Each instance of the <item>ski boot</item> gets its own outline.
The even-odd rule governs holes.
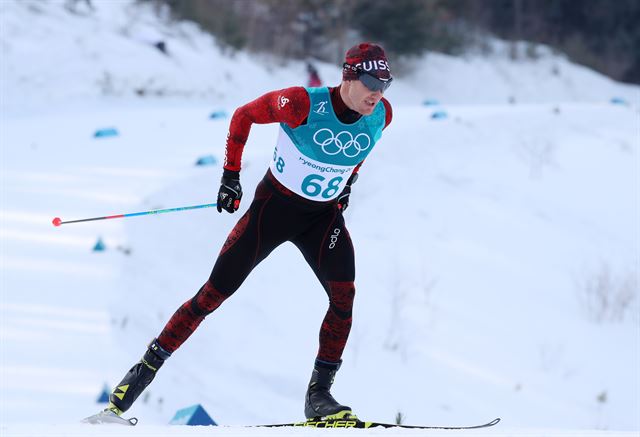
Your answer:
[[[350,407],[339,404],[333,397],[330,392],[331,387],[334,381],[335,374],[341,365],[341,361],[337,363],[330,363],[316,359],[314,369],[308,387],[305,399],[305,415],[307,419],[318,419],[325,420],[338,419],[357,418],[353,414]]]
[[[159,345],[155,338],[149,345],[141,360],[130,369],[123,379],[114,389],[109,398],[109,403],[105,411],[110,411],[119,416],[124,412],[129,409],[136,399],[153,380],[158,370],[163,364],[165,360],[172,355]]]

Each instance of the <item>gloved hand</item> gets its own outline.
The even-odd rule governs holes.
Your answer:
[[[358,177],[358,173],[353,173],[348,180],[346,185],[344,189],[337,199],[338,207],[343,213],[349,205],[349,197],[351,193],[351,186],[357,181]]]
[[[239,172],[225,169],[222,177],[217,199],[217,208],[218,212],[222,212],[223,209],[230,213],[234,213],[239,208],[242,195],[242,189],[239,178]]]

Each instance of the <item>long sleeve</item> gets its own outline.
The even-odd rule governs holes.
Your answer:
[[[238,108],[234,113],[231,120],[226,145],[224,169],[240,172],[243,150],[251,129],[252,124],[284,123],[294,129],[306,120],[310,106],[310,101],[307,91],[302,87],[292,87],[270,92]]]

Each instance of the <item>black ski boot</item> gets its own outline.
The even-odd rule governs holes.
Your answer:
[[[333,397],[330,392],[331,387],[334,381],[335,374],[340,367],[341,361],[337,363],[330,363],[319,360],[316,360],[313,372],[308,387],[305,399],[305,415],[307,419],[323,418],[333,419],[354,417],[350,407],[339,404]]]
[[[153,380],[158,370],[163,364],[165,360],[172,355],[159,345],[155,338],[149,345],[142,359],[131,368],[120,383],[115,387],[109,398],[110,402],[105,411],[111,411],[119,416],[124,412],[129,409],[136,399]]]

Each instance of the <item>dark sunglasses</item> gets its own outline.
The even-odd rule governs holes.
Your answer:
[[[343,69],[350,70],[356,73],[357,77],[370,91],[374,92],[379,91],[384,92],[388,89],[394,79],[391,77],[385,80],[380,79],[371,74],[367,72],[363,69],[347,63],[343,63]]]

